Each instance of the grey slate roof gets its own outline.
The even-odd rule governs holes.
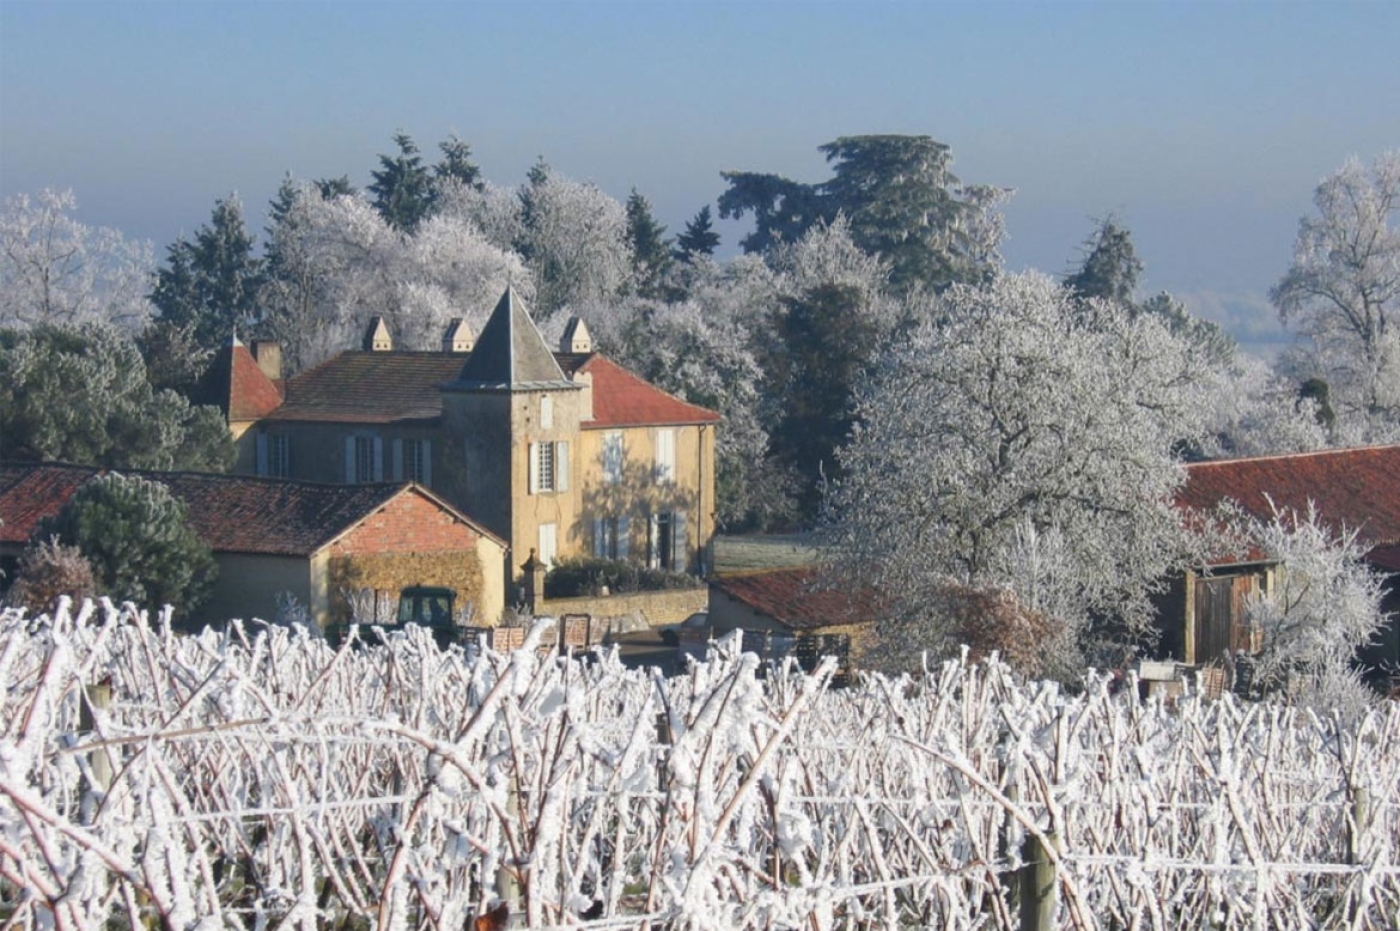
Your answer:
[[[482,330],[470,355],[461,369],[456,382],[446,387],[463,389],[578,388],[563,373],[520,298],[508,287]]]

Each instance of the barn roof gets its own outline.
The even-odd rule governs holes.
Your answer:
[[[41,520],[58,512],[80,485],[97,475],[111,470],[160,482],[187,506],[189,523],[201,539],[216,552],[298,556],[310,556],[402,493],[420,493],[484,536],[499,539],[421,487],[407,483],[331,485],[255,477],[185,472],[155,472],[135,470],[112,470],[60,464],[9,464],[0,467],[0,543],[25,544]]]
[[[854,594],[848,590],[825,583],[818,568],[808,566],[764,571],[719,577],[710,581],[711,587],[793,630],[802,631],[870,622],[876,618],[879,608],[872,593]]]

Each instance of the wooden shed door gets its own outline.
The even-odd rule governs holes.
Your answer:
[[[1195,591],[1195,662],[1204,663],[1221,657],[1227,651],[1252,651],[1251,632],[1244,621],[1247,596],[1257,588],[1257,578],[1252,575],[1197,579]]]

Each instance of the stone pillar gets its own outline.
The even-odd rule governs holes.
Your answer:
[[[525,599],[527,609],[532,616],[538,616],[544,613],[544,600],[545,578],[547,567],[537,558],[535,548],[530,548],[528,560],[521,566],[524,573]]]

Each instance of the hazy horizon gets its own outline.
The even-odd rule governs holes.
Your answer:
[[[1087,4],[603,3],[501,4],[41,3],[7,0],[0,8],[0,195],[72,187],[83,220],[164,246],[207,221],[214,199],[238,192],[255,231],[284,173],[306,178],[346,175],[362,187],[398,129],[410,133],[431,161],[438,142],[454,131],[470,144],[487,180],[518,185],[537,156],[622,200],[635,185],[672,234],[723,191],[722,169],[763,170],[810,182],[829,176],[816,146],[842,135],[889,132],[930,135],[951,146],[960,178],[1018,189],[1008,213],[1007,265],[1059,274],[1071,266],[1098,218],[1112,214],[1129,227],[1146,268],[1144,291],[1169,290],[1258,350],[1279,333],[1266,294],[1288,265],[1294,234],[1317,182],[1353,154],[1367,160],[1400,144],[1400,69],[1394,67],[1400,4]],[[746,224],[725,223],[722,253],[733,254]]]

